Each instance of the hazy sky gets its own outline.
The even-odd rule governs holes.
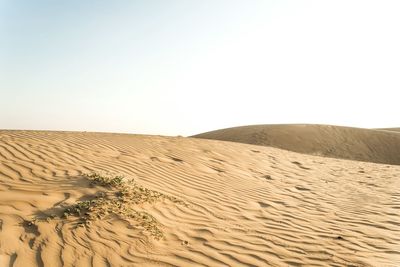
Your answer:
[[[400,127],[400,53],[400,1],[350,1],[300,1],[212,0],[150,1],[62,1],[0,0],[0,128],[103,131],[177,135],[188,135],[210,130],[240,125],[282,123],[318,123],[365,127]]]

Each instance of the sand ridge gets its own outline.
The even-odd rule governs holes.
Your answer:
[[[400,191],[400,166],[326,158],[295,153],[275,148],[236,143],[190,138],[97,133],[22,131],[0,131],[0,266],[260,266],[400,266]],[[124,219],[111,217],[96,221],[89,227],[76,227],[73,221],[63,220],[38,221],[29,225],[36,215],[55,207],[76,203],[84,196],[96,194],[98,187],[92,187],[83,174],[93,172],[113,172],[132,178],[142,186],[184,201],[188,205],[178,205],[168,199],[144,204],[140,207],[156,219],[164,236],[158,241],[139,227],[132,226]]]
[[[226,141],[230,141],[257,145],[270,146],[296,152],[314,155],[379,163],[400,165],[400,136],[397,128],[385,129],[367,129],[328,125],[306,124],[279,124],[275,125],[255,125],[236,127],[217,130],[199,134],[192,137]]]
[[[400,132],[400,128],[381,128],[379,129],[375,129],[378,130],[382,130],[394,132]]]

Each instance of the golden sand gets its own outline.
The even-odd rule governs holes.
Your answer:
[[[191,138],[96,133],[21,131],[0,131],[0,266],[26,267],[31,266],[287,266],[400,266],[400,166],[327,158],[296,153],[269,147]],[[121,187],[92,182],[84,173],[117,173],[124,176]],[[90,209],[82,201],[92,200],[100,193],[106,204]],[[77,203],[82,211],[63,216],[66,207],[76,207]],[[82,216],[93,216],[88,225],[82,225]],[[153,226],[163,234],[159,239]],[[137,187],[125,189],[133,181]],[[144,222],[152,223],[150,228]]]

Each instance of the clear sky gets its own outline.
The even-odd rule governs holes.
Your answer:
[[[123,1],[62,1],[0,0],[0,129],[37,129],[120,132],[172,135],[188,135],[226,127],[255,124],[294,123],[317,123],[364,127],[400,127],[400,1],[368,0],[321,1],[194,0],[168,1],[163,0]]]

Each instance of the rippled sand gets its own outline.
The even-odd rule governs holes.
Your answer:
[[[400,166],[317,157],[268,147],[191,138],[94,133],[20,131],[0,131],[0,266],[228,266],[400,266]],[[92,172],[110,172],[123,175],[144,187],[181,200],[183,204],[166,199],[131,206],[143,210],[155,218],[164,236],[159,240],[127,219],[111,216],[96,220],[90,226],[78,227],[76,217],[41,220],[44,215],[59,207],[68,206],[89,195],[95,194],[101,187],[92,185],[82,174]]]

